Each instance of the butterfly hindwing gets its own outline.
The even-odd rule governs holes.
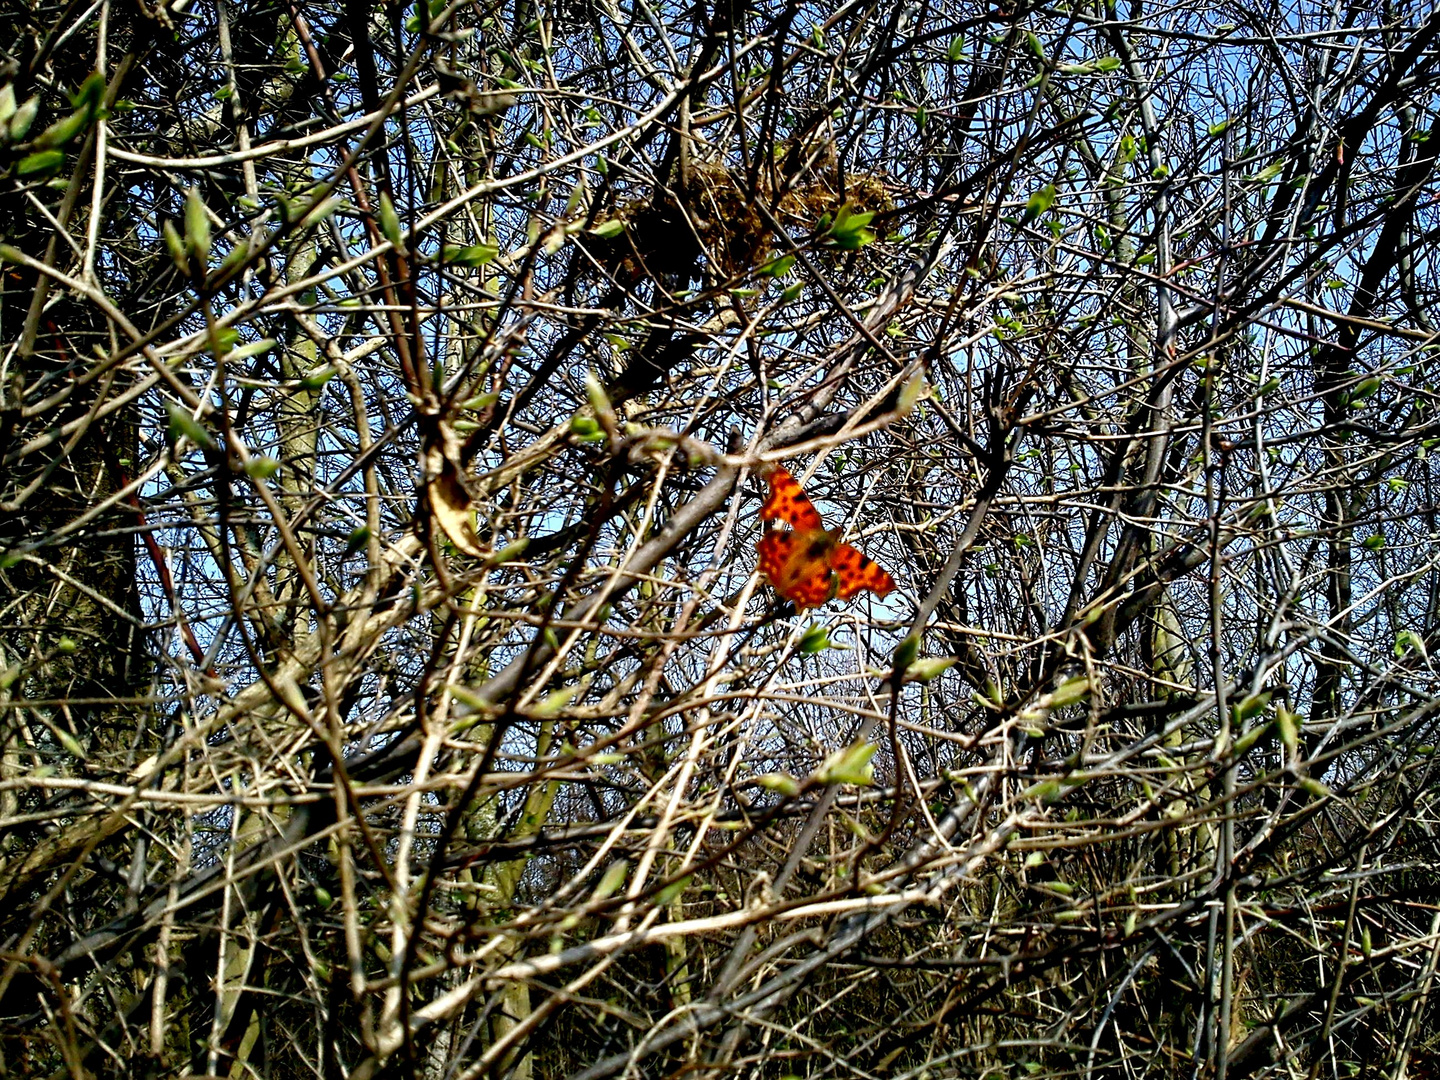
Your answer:
[[[837,596],[841,599],[846,599],[867,588],[878,596],[884,596],[894,588],[894,581],[886,571],[854,547],[844,543],[836,544],[830,555],[830,563],[837,576]]]
[[[764,534],[757,543],[757,550],[759,557],[759,571],[777,587],[783,576],[785,567],[795,547],[795,533],[776,531]]]
[[[833,539],[824,530],[808,530],[804,532],[776,531],[765,534],[756,545],[759,556],[759,569],[782,597],[793,602],[799,610],[820,606],[835,594],[835,581],[828,556],[834,545]]]
[[[812,569],[809,575],[795,582],[784,595],[795,604],[798,611],[821,606],[833,597],[834,591],[833,579],[830,570],[822,564]]]
[[[763,521],[778,520],[784,521],[797,531],[820,529],[822,524],[820,515],[791,474],[782,467],[775,466],[768,476],[770,495],[761,510],[761,517]]]

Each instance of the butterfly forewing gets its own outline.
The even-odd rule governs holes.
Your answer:
[[[778,520],[786,522],[795,530],[802,531],[820,529],[822,525],[820,515],[791,474],[782,467],[776,466],[768,476],[770,495],[761,510],[761,517],[763,521]]]

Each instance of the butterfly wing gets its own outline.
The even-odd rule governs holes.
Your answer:
[[[822,526],[820,515],[791,474],[782,467],[775,466],[768,476],[770,496],[761,508],[761,517],[763,521],[780,520],[785,522],[798,531],[819,530]]]
[[[828,559],[835,572],[837,581],[836,595],[841,599],[846,599],[867,588],[878,596],[884,596],[894,588],[894,581],[886,571],[854,547],[844,543],[836,544]]]
[[[835,584],[828,556],[833,543],[827,534],[820,530],[811,530],[804,533],[776,531],[765,534],[758,542],[759,570],[770,582],[780,596],[793,602],[799,610],[821,606],[835,594]]]

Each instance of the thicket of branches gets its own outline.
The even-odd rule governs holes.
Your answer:
[[[9,6],[0,80],[0,1065],[8,1075],[303,1077],[895,1076],[1432,1076],[1440,1024],[1436,758],[1440,637],[1437,272],[1440,16],[1426,4],[1063,2],[778,3],[575,0],[396,3],[254,0],[33,0]],[[897,590],[798,613],[754,572],[765,475],[783,461],[834,528],[895,575]]]

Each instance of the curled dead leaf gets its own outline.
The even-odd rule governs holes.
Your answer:
[[[466,554],[482,558],[490,554],[481,544],[475,528],[471,497],[460,478],[458,462],[458,447],[451,447],[453,453],[446,453],[446,443],[454,443],[454,436],[447,430],[427,448],[425,459],[426,491],[429,504],[435,519],[445,534],[458,549]]]
[[[459,481],[453,469],[447,468],[430,482],[428,490],[430,504],[436,519],[447,536],[460,551],[473,556],[484,557],[489,554],[481,545],[475,528],[469,495]]]

